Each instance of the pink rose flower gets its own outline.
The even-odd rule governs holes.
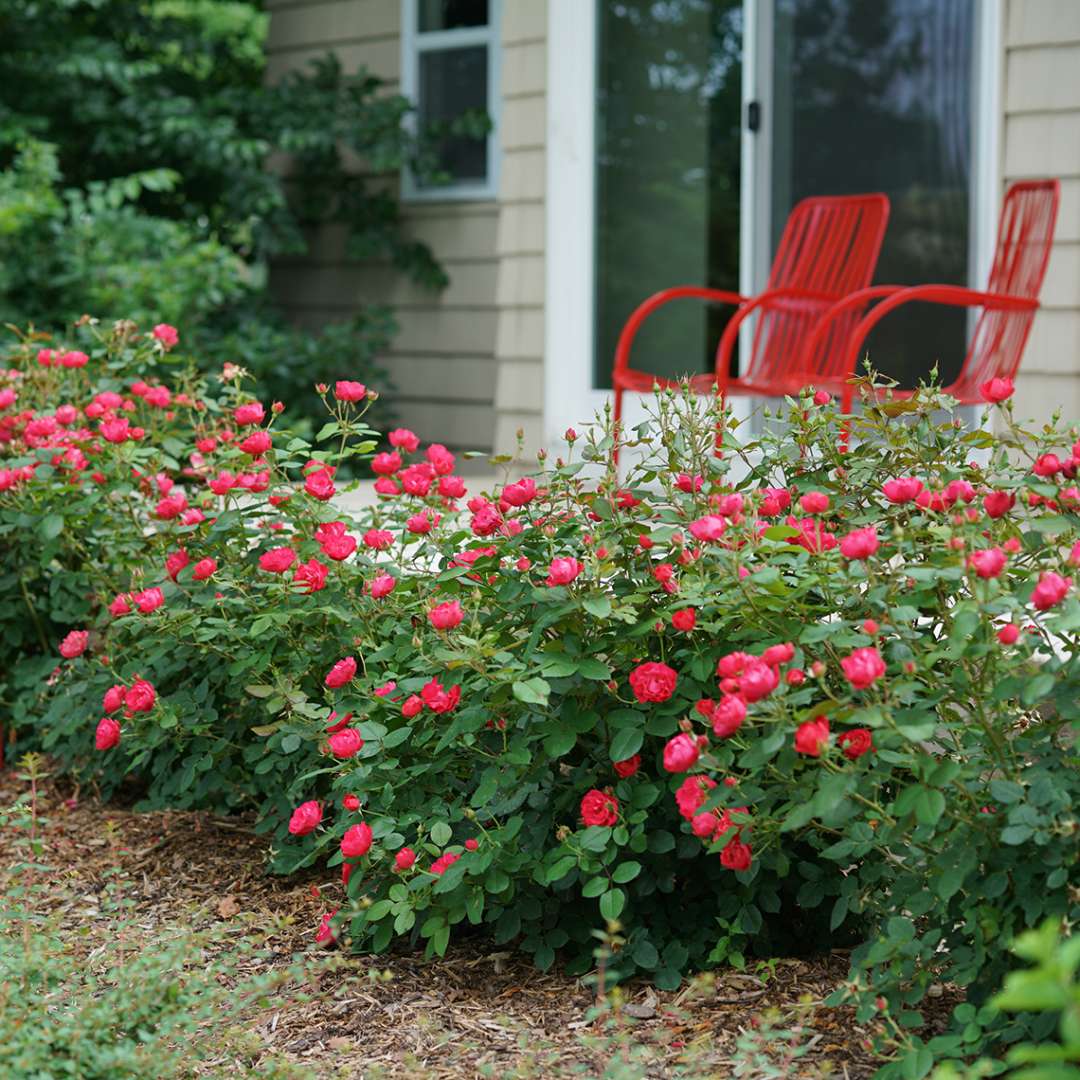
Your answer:
[[[855,690],[866,689],[885,673],[886,667],[876,647],[871,646],[856,649],[841,661],[841,666],[846,677]]]
[[[288,826],[288,831],[294,836],[306,836],[315,830],[321,822],[323,816],[321,803],[311,800],[303,803],[293,810]]]

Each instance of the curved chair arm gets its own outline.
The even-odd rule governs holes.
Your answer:
[[[807,338],[800,359],[800,369],[810,371],[812,367],[813,358],[824,341],[836,319],[854,309],[860,308],[874,300],[878,300],[904,290],[908,286],[892,285],[869,286],[851,293],[835,303],[818,321],[813,330]]]
[[[616,386],[620,372],[630,369],[629,361],[631,346],[644,320],[658,308],[676,299],[689,298],[725,303],[737,306],[745,302],[746,298],[739,294],[728,291],[695,286],[679,286],[662,290],[649,297],[636,308],[624,325],[617,343],[613,373]]]
[[[769,289],[742,304],[730,319],[722,334],[715,356],[715,373],[717,377],[718,391],[723,396],[729,377],[731,356],[742,322],[756,311],[768,307],[776,301],[800,299],[823,302],[827,302],[834,299],[833,295],[795,287]]]
[[[860,349],[869,333],[885,315],[901,305],[913,302],[923,302],[958,307],[982,307],[989,310],[1024,312],[1037,310],[1039,303],[1034,299],[979,291],[959,286],[943,285],[922,285],[897,289],[858,322],[845,345],[846,352],[844,370],[847,381],[854,375]],[[849,381],[843,398],[843,411],[849,411],[854,389]]]

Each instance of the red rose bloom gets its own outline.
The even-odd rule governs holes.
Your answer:
[[[429,610],[428,619],[434,629],[438,630],[448,630],[457,627],[463,620],[464,614],[459,601],[453,600],[436,606]]]
[[[260,555],[259,560],[260,567],[266,571],[279,574],[284,573],[292,567],[297,557],[295,551],[289,547],[277,547],[269,550]]]
[[[696,624],[696,612],[694,608],[686,608],[675,612],[671,618],[672,625],[676,630],[687,633],[693,630]]]
[[[648,662],[640,665],[631,672],[629,677],[631,688],[636,699],[642,703],[667,701],[675,691],[677,680],[677,673],[665,664],[656,662]]]
[[[874,749],[871,730],[863,728],[847,730],[839,736],[837,741],[845,757],[855,760]]]
[[[364,745],[364,740],[356,729],[344,728],[331,734],[329,740],[329,747],[334,756],[345,759],[355,756]]]
[[[350,827],[345,833],[340,843],[341,852],[346,857],[358,857],[367,854],[372,845],[372,831],[368,823],[362,822]]]
[[[123,684],[116,684],[105,692],[103,700],[103,710],[107,715],[115,712],[123,706],[126,689]]]
[[[395,855],[394,861],[395,865],[395,870],[400,871],[406,870],[410,868],[415,864],[416,858],[416,853],[411,849],[406,847],[399,850]]]
[[[715,707],[712,712],[711,716],[713,731],[717,738],[728,738],[735,734],[743,723],[747,714],[747,709],[745,701],[737,695],[725,695]]]
[[[58,647],[60,653],[64,658],[71,659],[83,654],[87,648],[88,636],[88,631],[73,630],[67,634]]]
[[[198,561],[193,568],[192,575],[193,580],[202,581],[212,577],[218,568],[218,563],[213,557],[207,557]]]
[[[1070,590],[1072,583],[1072,579],[1063,577],[1052,571],[1048,571],[1041,574],[1038,582],[1031,596],[1031,602],[1039,611],[1045,611],[1055,606],[1063,600]]]
[[[640,755],[636,754],[629,758],[613,763],[613,769],[620,778],[628,778],[634,775],[640,767],[641,761]]]
[[[618,800],[613,796],[597,789],[592,789],[583,796],[580,807],[581,819],[586,826],[614,826],[618,820],[619,805]]]
[[[294,573],[293,578],[294,583],[301,586],[300,591],[310,594],[325,588],[329,568],[316,559],[312,558],[298,567]]]
[[[819,757],[822,751],[827,747],[829,738],[829,727],[828,720],[824,717],[818,717],[813,720],[802,723],[796,731],[794,743],[797,752],[808,756]]]
[[[738,832],[721,852],[720,860],[722,865],[727,869],[735,871],[744,871],[750,868],[752,860],[752,850],[749,845],[742,842]]]
[[[693,775],[686,778],[675,794],[675,799],[681,816],[687,820],[691,820],[708,797],[708,792],[716,787],[716,782],[707,776],[699,775]]]
[[[675,736],[666,744],[663,754],[663,762],[665,770],[675,773],[686,772],[697,762],[700,752],[696,739],[688,733],[683,732]]]
[[[335,383],[334,394],[335,398],[342,401],[355,402],[362,400],[367,395],[366,387],[360,382],[345,380],[340,380]]]
[[[319,802],[312,800],[303,803],[294,810],[289,821],[288,830],[292,835],[299,836],[307,835],[316,829],[322,820],[322,808]]]
[[[1006,400],[1013,394],[1015,388],[1012,378],[996,377],[982,383],[980,387],[980,394],[983,400],[989,403],[996,404]]]
[[[306,474],[305,483],[305,490],[313,497],[321,501],[329,501],[336,493],[336,488],[333,482],[332,475],[328,468],[322,468]]]
[[[857,648],[840,662],[845,675],[854,689],[859,690],[865,689],[872,685],[876,680],[885,674],[886,667],[876,647]]]
[[[325,677],[324,682],[327,687],[334,689],[344,686],[356,675],[357,666],[354,657],[348,656],[335,663]]]
[[[95,748],[99,751],[105,751],[119,744],[121,731],[119,723],[110,717],[102,717],[97,726],[95,736]]]
[[[852,531],[841,538],[839,545],[841,553],[847,560],[864,560],[874,554],[880,546],[876,530],[873,526]]]
[[[430,868],[430,872],[436,876],[440,876],[452,865],[462,857],[459,853],[450,852],[446,852],[435,860]]]
[[[156,701],[156,693],[152,684],[145,679],[137,679],[131,686],[126,689],[124,699],[125,711],[129,716],[137,713],[148,712],[152,710]]]
[[[571,557],[561,557],[553,560],[549,567],[549,573],[545,583],[550,587],[564,586],[570,584],[585,568],[584,564],[575,558]]]

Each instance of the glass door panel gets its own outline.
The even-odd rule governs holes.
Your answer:
[[[740,158],[743,22],[743,0],[598,0],[596,192],[595,387],[609,388],[616,341],[623,325],[636,306],[656,290],[680,284],[702,284],[737,291],[739,279]],[[712,370],[714,348],[731,309],[715,310],[695,301],[675,302],[649,318],[635,342],[632,363],[638,369],[671,376]]]
[[[772,0],[771,156],[771,241],[774,249],[788,211],[801,197],[882,190],[891,200],[891,214],[875,282],[969,284],[969,198],[971,174],[974,0]],[[967,318],[962,310],[916,304],[890,315],[868,339],[867,350],[874,368],[910,387],[936,363],[945,381],[959,369],[964,351]]]

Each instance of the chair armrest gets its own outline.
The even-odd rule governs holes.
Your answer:
[[[954,285],[921,285],[896,289],[858,322],[845,345],[844,371],[848,380],[854,375],[860,349],[869,333],[888,313],[905,304],[915,302],[930,303],[956,307],[981,307],[992,310],[1023,312],[1037,310],[1039,301],[1030,298],[985,292]],[[844,408],[846,412],[850,405],[853,388],[849,386],[844,398]]]
[[[729,377],[731,356],[742,322],[756,311],[776,305],[785,300],[806,300],[827,303],[833,299],[831,295],[801,288],[785,287],[765,291],[741,305],[729,321],[720,339],[715,356],[715,372],[722,395]]]
[[[867,287],[849,294],[832,305],[817,323],[810,335],[806,339],[800,359],[800,368],[807,371],[811,370],[814,357],[826,339],[835,321],[840,317],[865,306],[872,301],[879,300],[897,293],[908,287],[898,285],[881,285]]]
[[[649,315],[662,306],[676,299],[690,298],[738,306],[747,299],[740,294],[728,291],[695,286],[679,286],[659,291],[642,302],[634,311],[624,325],[617,344],[613,374],[617,386],[617,380],[620,373],[629,369],[629,361],[632,344],[642,324]]]

